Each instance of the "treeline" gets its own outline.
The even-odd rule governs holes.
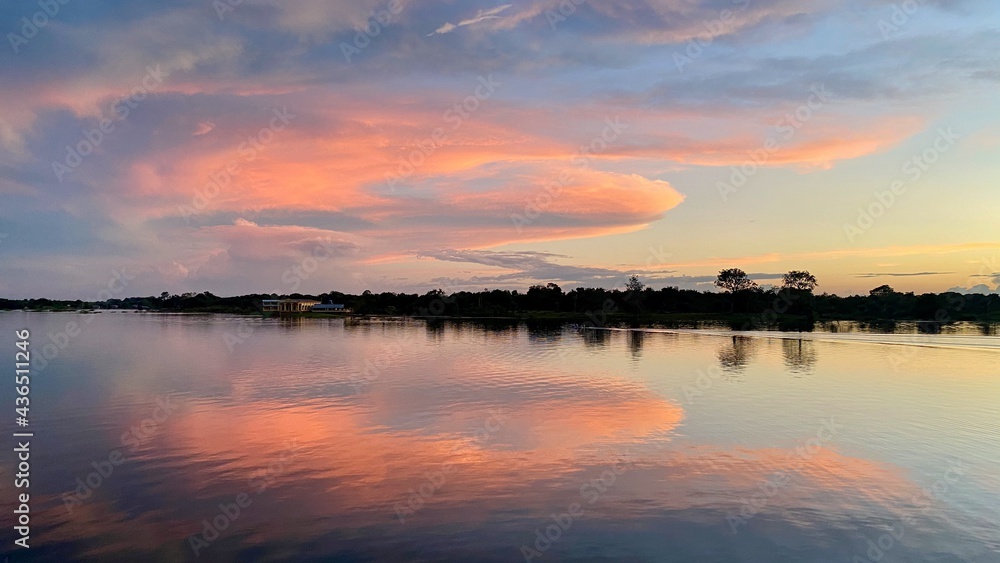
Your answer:
[[[638,317],[655,321],[657,316],[715,319],[760,319],[755,324],[767,324],[776,319],[798,318],[808,323],[821,320],[921,320],[945,323],[956,321],[1000,321],[1000,295],[965,295],[953,292],[920,294],[897,292],[887,285],[874,289],[867,295],[840,296],[829,294],[814,295],[811,290],[791,287],[764,289],[753,286],[720,293],[673,288],[651,289],[634,278],[624,289],[581,288],[565,291],[554,283],[532,286],[527,291],[507,290],[462,291],[449,294],[437,290],[422,294],[365,292],[359,296],[335,291],[316,295],[298,294],[255,294],[232,297],[220,297],[208,292],[113,299],[101,302],[65,301],[45,299],[10,300],[0,298],[0,309],[63,310],[111,309],[248,314],[262,313],[262,300],[284,298],[313,299],[325,303],[339,303],[361,315],[407,315],[425,317],[510,317],[576,319],[582,322],[598,322],[602,319]]]

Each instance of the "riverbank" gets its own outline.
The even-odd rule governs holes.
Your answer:
[[[800,332],[822,331],[833,332],[844,329],[840,324],[847,323],[864,331],[883,332],[910,331],[931,334],[939,333],[959,324],[969,323],[983,326],[982,334],[997,334],[1000,317],[989,320],[963,319],[951,321],[929,321],[917,319],[829,318],[812,319],[801,315],[721,314],[689,313],[587,313],[532,311],[508,315],[422,315],[335,313],[323,313],[311,312],[282,314],[213,309],[190,311],[107,309],[76,309],[61,307],[31,309],[14,309],[20,311],[86,314],[192,316],[229,315],[252,317],[297,319],[344,319],[347,323],[371,320],[397,320],[418,319],[432,324],[449,323],[467,323],[502,326],[523,324],[542,326],[578,325],[582,327],[689,329],[758,330]]]

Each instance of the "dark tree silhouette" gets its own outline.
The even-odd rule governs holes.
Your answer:
[[[789,313],[804,315],[810,325],[814,319],[814,309],[813,304],[814,300],[813,291],[818,284],[816,277],[807,271],[792,270],[783,275],[781,290],[790,303]]]
[[[749,278],[743,270],[737,268],[721,270],[714,284],[718,287],[732,293],[754,289],[757,287],[757,284]]]
[[[641,312],[645,286],[639,279],[637,275],[631,275],[625,285],[626,293],[624,298],[627,303],[630,310],[635,313]]]
[[[115,309],[240,314],[262,314],[262,300],[287,298],[312,299],[325,303],[341,303],[358,315],[402,314],[423,317],[499,317],[596,322],[595,317],[610,326],[620,323],[693,322],[701,315],[729,322],[735,328],[775,323],[759,321],[773,318],[779,327],[813,327],[814,321],[851,320],[862,321],[882,330],[893,330],[892,322],[906,320],[924,321],[925,328],[936,330],[949,323],[970,321],[983,323],[983,334],[995,334],[1000,317],[1000,295],[964,294],[953,292],[917,294],[899,292],[888,286],[882,286],[858,295],[817,294],[785,287],[760,290],[742,270],[723,271],[718,284],[721,291],[700,291],[675,287],[649,288],[637,279],[630,279],[616,289],[577,287],[566,293],[555,284],[536,285],[528,291],[496,289],[473,292],[459,291],[448,294],[441,290],[434,290],[423,295],[391,292],[352,294],[334,290],[318,295],[264,293],[222,297],[206,292],[112,298],[96,301],[49,299],[6,299],[0,293],[0,309],[47,310]],[[718,319],[718,315],[729,313],[736,309],[747,314],[756,313],[760,316]]]
[[[873,289],[869,293],[870,297],[880,298],[884,298],[889,297],[896,293],[892,287],[888,285],[883,285]]]
[[[721,270],[715,282],[716,286],[727,291],[731,294],[730,307],[731,312],[735,310],[735,305],[738,294],[757,289],[757,284],[747,276],[743,270],[737,268]],[[749,300],[747,303],[747,309],[749,309]]]
[[[783,275],[783,288],[788,289],[802,291],[812,292],[818,284],[815,276],[806,271],[791,271]]]
[[[626,290],[631,293],[639,293],[644,290],[645,286],[639,279],[637,275],[631,275],[628,280],[625,286]]]

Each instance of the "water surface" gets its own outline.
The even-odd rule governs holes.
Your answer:
[[[393,321],[293,320],[118,313],[86,314],[0,313],[0,329],[13,356],[13,330],[29,327],[37,355],[51,342],[32,379],[32,551],[5,549],[12,561],[709,561],[1000,561],[1000,338],[973,334],[896,335],[584,330]],[[99,480],[92,476],[117,452],[123,460]],[[7,485],[0,507],[9,523],[14,491]],[[79,323],[80,335],[62,338],[68,322]],[[11,454],[0,457],[5,474],[15,473]],[[9,384],[0,399],[14,403]]]

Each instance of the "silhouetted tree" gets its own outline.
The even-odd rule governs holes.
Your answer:
[[[721,270],[714,284],[718,287],[731,293],[735,293],[757,288],[757,284],[747,276],[743,270],[737,268]]]
[[[544,311],[560,311],[559,305],[563,295],[561,287],[554,283],[549,283],[545,286],[539,285],[534,285],[529,288],[526,294],[527,304],[529,309]]]
[[[631,293],[639,293],[644,290],[645,286],[639,279],[637,275],[631,275],[628,280],[625,286],[627,291]]]
[[[818,284],[815,276],[806,271],[791,271],[783,275],[783,289],[788,289],[802,291],[812,292]]]
[[[642,303],[644,299],[644,293],[645,285],[639,279],[637,275],[631,275],[625,285],[626,293],[624,298],[629,309],[636,313],[640,312],[642,308]]]
[[[757,289],[757,284],[747,276],[743,270],[737,268],[721,270],[715,282],[716,286],[727,291],[732,295],[730,311],[735,310],[735,304],[738,294]]]
[[[789,312],[799,315],[804,315],[807,319],[807,325],[812,323],[814,318],[813,305],[814,298],[812,292],[818,284],[816,277],[807,271],[801,271],[793,270],[783,275],[783,281],[781,290],[790,301]]]
[[[897,312],[896,310],[900,295],[892,288],[888,285],[883,285],[869,291],[869,295],[872,299],[875,310],[875,314],[879,317],[887,319],[891,319],[895,317]]]
[[[722,291],[700,291],[667,287],[653,291],[633,275],[618,289],[576,287],[566,294],[554,283],[534,286],[527,292],[495,289],[476,292],[461,291],[447,295],[440,289],[423,295],[387,292],[354,294],[330,291],[321,295],[290,294],[252,294],[221,298],[209,292],[122,298],[88,302],[76,300],[30,299],[0,299],[0,309],[59,310],[93,307],[123,309],[154,308],[172,311],[253,314],[261,312],[261,301],[265,299],[300,298],[315,299],[324,303],[342,303],[358,314],[408,314],[428,318],[451,316],[486,317],[523,316],[532,318],[534,312],[573,312],[586,317],[588,322],[621,323],[623,311],[656,314],[695,314],[716,315],[732,312],[737,306],[748,314],[728,319],[734,329],[776,325],[782,330],[807,330],[815,320],[859,320],[883,330],[893,330],[893,322],[908,319],[926,321],[922,329],[937,330],[947,323],[969,321],[988,323],[1000,322],[1000,295],[945,293],[916,295],[912,292],[900,293],[885,284],[865,294],[842,296],[828,294],[814,295],[808,290],[813,284],[809,272],[788,272],[784,287],[762,291],[740,269],[721,271],[717,284]],[[983,334],[996,333],[995,326],[987,325]],[[636,315],[627,322],[640,322]]]
[[[896,293],[892,287],[888,285],[883,285],[873,289],[869,291],[869,296],[877,298],[882,298],[889,297]]]

